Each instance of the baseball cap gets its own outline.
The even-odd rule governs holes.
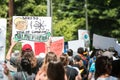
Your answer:
[[[32,48],[30,44],[25,44],[24,46],[23,44],[22,51],[28,50],[32,51]]]

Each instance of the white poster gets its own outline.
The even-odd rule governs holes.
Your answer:
[[[111,47],[115,47],[116,43],[116,39],[114,38],[106,37],[94,34],[93,35],[93,47],[95,47],[97,49],[109,49]]]
[[[78,30],[78,37],[80,41],[81,39],[84,40],[90,40],[88,31],[86,30]]]
[[[5,19],[0,19],[0,61],[4,61],[5,60],[5,56],[6,42],[6,30],[7,20]]]
[[[72,41],[68,41],[68,49],[72,49],[74,53],[74,55],[77,54],[77,49],[80,47],[86,48],[84,46],[84,41],[82,40],[74,40]]]
[[[89,32],[86,30],[78,30],[78,36],[79,40],[83,40],[84,41],[84,45],[85,47],[89,47],[90,43],[90,41]]]
[[[14,40],[21,41],[33,41],[42,42],[46,42],[49,38],[51,35],[51,17],[44,17],[30,16],[13,16],[13,20],[12,33],[12,37]]]

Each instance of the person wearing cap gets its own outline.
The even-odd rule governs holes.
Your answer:
[[[10,64],[17,68],[17,71],[21,71],[22,69],[20,64],[22,56],[23,57],[25,57],[29,59],[31,63],[32,69],[32,73],[38,74],[37,73],[37,72],[41,66],[42,64],[42,63],[41,59],[35,57],[34,53],[30,44],[27,44],[23,45],[22,49],[21,47],[21,53],[19,57],[17,58],[11,56],[12,54],[12,50],[16,44],[18,42],[12,41],[11,45],[6,56],[6,60],[11,62],[10,63]]]

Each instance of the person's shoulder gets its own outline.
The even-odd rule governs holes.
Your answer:
[[[22,79],[22,72],[16,72],[13,76],[14,80],[18,80]]]

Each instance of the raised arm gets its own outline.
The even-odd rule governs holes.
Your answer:
[[[18,42],[16,42],[12,40],[10,47],[7,53],[6,58],[8,60],[10,60],[12,52],[12,50],[16,44]]]
[[[47,53],[51,51],[50,49],[52,41],[51,36],[47,42],[45,42],[45,53]]]

